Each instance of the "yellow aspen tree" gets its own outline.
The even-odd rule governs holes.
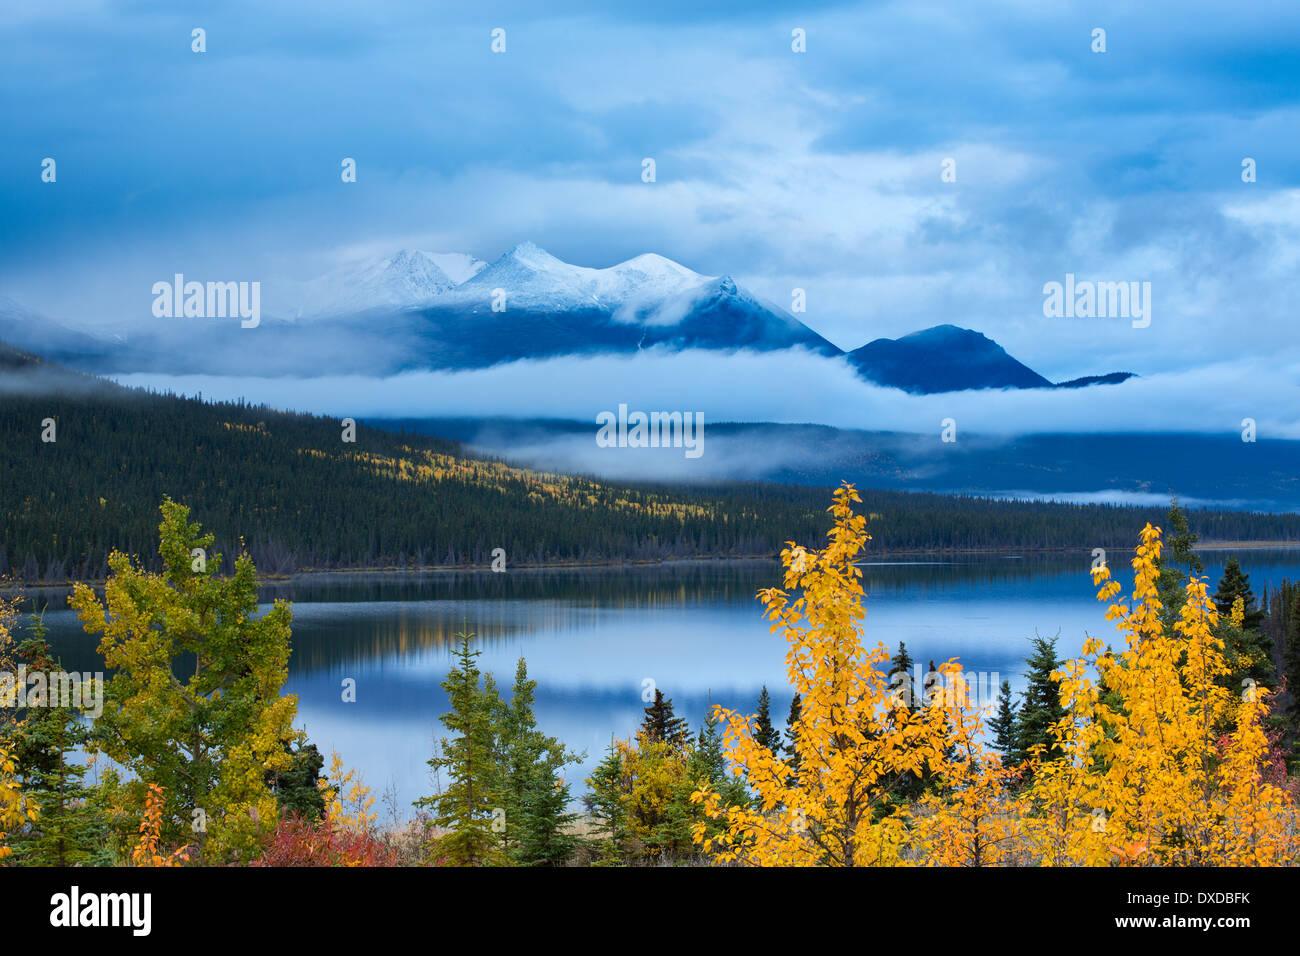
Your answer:
[[[1244,845],[1258,846],[1262,857],[1276,862],[1285,851],[1294,813],[1289,796],[1261,778],[1266,741],[1259,723],[1258,700],[1240,701],[1217,681],[1228,672],[1221,640],[1212,633],[1218,618],[1204,579],[1189,578],[1177,620],[1168,629],[1162,622],[1158,593],[1160,529],[1146,525],[1133,561],[1134,587],[1130,604],[1115,600],[1107,610],[1126,646],[1114,652],[1095,636],[1085,639],[1081,656],[1056,673],[1067,715],[1053,730],[1062,752],[1055,760],[1039,763],[1022,805],[1027,835],[1044,864],[1102,865],[1113,862],[1164,865],[1210,865],[1240,862],[1255,853]],[[1115,598],[1121,589],[1103,565],[1092,572],[1101,602]],[[1238,730],[1222,746],[1215,728],[1233,722]]]
[[[378,812],[371,812],[376,799],[354,768],[346,768],[341,755],[336,751],[332,751],[330,768],[325,779],[318,779],[316,783],[326,805],[325,818],[332,827],[357,833],[368,833],[373,829],[378,816]]]
[[[1268,741],[1262,725],[1268,690],[1248,685],[1243,691],[1236,718],[1236,725],[1217,770],[1217,780],[1221,802],[1219,822],[1214,835],[1214,855],[1218,865],[1269,866],[1295,864],[1300,858],[1300,828],[1291,794],[1277,786],[1266,782],[1261,771],[1268,754]],[[1238,597],[1234,613],[1243,601]]]
[[[783,632],[789,646],[786,658],[788,682],[802,698],[800,717],[792,729],[797,761],[788,761],[755,741],[755,719],[717,706],[714,713],[724,729],[724,745],[734,773],[745,778],[757,806],[724,805],[719,792],[706,786],[692,793],[692,800],[702,805],[705,815],[724,824],[723,832],[711,837],[704,821],[694,824],[694,839],[718,860],[752,865],[878,865],[900,863],[908,831],[906,809],[891,799],[889,784],[903,775],[941,769],[952,741],[943,707],[922,707],[912,714],[893,691],[881,667],[890,657],[884,644],[864,648],[860,632],[865,615],[860,569],[854,564],[869,540],[864,519],[852,509],[861,500],[855,488],[848,483],[834,492],[828,546],[813,551],[789,542],[782,552],[784,587],[759,591],[773,633]]]
[[[940,765],[941,783],[934,791],[924,794],[908,814],[913,818],[910,857],[922,865],[971,867],[1011,865],[1018,860],[1019,828],[1015,804],[1008,794],[1007,785],[1017,772],[1003,767],[999,756],[981,744],[983,726],[982,711],[970,700],[969,685],[952,660],[939,669],[945,679],[941,700],[930,706],[943,706],[950,722],[951,748]]]

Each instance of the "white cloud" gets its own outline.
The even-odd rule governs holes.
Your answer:
[[[243,398],[280,407],[346,417],[469,417],[560,418],[594,422],[596,414],[625,402],[631,409],[701,411],[707,425],[726,421],[812,423],[872,431],[938,432],[942,418],[954,417],[962,434],[1009,435],[1052,432],[1156,432],[1239,433],[1243,417],[1256,419],[1259,438],[1300,439],[1299,358],[1280,359],[1267,369],[1245,361],[1217,363],[1194,371],[1161,373],[1111,386],[1058,390],[987,390],[919,396],[862,382],[842,359],[829,359],[799,350],[771,353],[667,352],[655,348],[633,356],[569,358],[517,362],[480,370],[453,372],[414,372],[382,379],[353,376],[292,379],[137,374],[116,377],[122,383],[223,399]]]

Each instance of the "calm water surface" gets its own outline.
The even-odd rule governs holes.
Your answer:
[[[664,567],[563,571],[320,578],[264,589],[263,600],[285,597],[293,602],[293,650],[286,690],[299,697],[299,722],[325,755],[337,749],[378,795],[392,785],[402,808],[431,789],[426,764],[447,700],[440,686],[451,664],[456,634],[475,633],[480,665],[508,692],[520,656],[538,684],[536,709],[541,729],[587,755],[581,766],[566,771],[576,795],[613,735],[628,736],[641,719],[643,680],[652,679],[673,701],[676,711],[697,727],[710,701],[750,712],[764,683],[772,695],[774,717],[783,724],[789,702],[782,637],[770,633],[754,595],[758,589],[780,583],[778,564],[704,562]],[[1007,679],[1019,691],[1024,657],[1033,634],[1057,635],[1062,655],[1076,653],[1085,633],[1112,634],[1088,577],[1089,555],[971,558],[866,564],[867,638],[895,649],[901,640],[921,666],[959,656],[966,670]],[[102,670],[93,639],[84,635],[62,596],[48,598],[51,639],[67,670]],[[1300,579],[1300,550],[1238,551],[1257,596],[1283,578]],[[1214,583],[1229,552],[1201,552]],[[341,701],[344,679],[356,679],[357,702]],[[1112,555],[1113,566],[1126,565],[1129,556]]]

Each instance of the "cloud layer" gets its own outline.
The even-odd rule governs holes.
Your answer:
[[[674,353],[653,349],[634,355],[523,361],[473,371],[417,372],[385,378],[323,376],[305,379],[137,375],[115,376],[123,384],[195,394],[215,399],[245,398],[279,407],[345,417],[458,417],[557,418],[591,422],[594,437],[596,415],[624,403],[632,410],[699,411],[708,425],[724,422],[816,423],[854,429],[938,434],[943,419],[954,418],[961,433],[995,435],[1034,433],[1153,432],[1240,433],[1243,419],[1254,418],[1259,439],[1300,439],[1300,409],[1295,400],[1300,364],[1261,369],[1248,362],[1219,362],[1194,371],[1162,373],[1112,386],[1054,390],[987,390],[917,396],[863,382],[842,358],[828,358],[802,351],[722,353],[698,350]]]
[[[306,279],[355,256],[412,247],[493,257],[529,238],[570,262],[600,267],[652,250],[708,275],[730,274],[762,296],[788,306],[794,288],[807,291],[806,323],[845,349],[946,321],[985,332],[1026,363],[1055,379],[1119,368],[1151,376],[1227,361],[1271,365],[1296,359],[1289,290],[1300,252],[1300,8],[1280,0],[1241,11],[1200,0],[1171,11],[1120,3],[928,2],[598,5],[502,3],[435,12],[417,0],[202,4],[184,10],[126,1],[50,3],[0,17],[0,89],[8,147],[0,157],[0,291],[56,318],[116,330],[149,322],[150,284],[174,273],[237,280]],[[1087,279],[1152,282],[1153,326],[1043,318],[1042,285],[1071,273]],[[39,181],[41,158],[58,159],[57,183]],[[340,182],[341,158],[357,159],[357,183]],[[190,52],[192,28],[207,30],[207,53]],[[1093,28],[1107,29],[1107,52],[1090,52]],[[490,52],[490,31],[507,30],[506,53]],[[792,29],[806,30],[807,53],[791,52]],[[1243,158],[1256,160],[1258,182],[1241,182]],[[656,159],[657,182],[641,182],[643,158]],[[941,182],[943,160],[955,160],[956,182]]]

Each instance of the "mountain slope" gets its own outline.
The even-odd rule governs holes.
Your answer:
[[[522,243],[468,281],[421,309],[409,329],[421,344],[408,367],[460,368],[481,367],[518,359],[604,352],[626,353],[649,347],[772,350],[801,346],[826,355],[839,355],[841,350],[791,316],[738,286],[731,277],[705,277],[659,255],[642,255],[602,270],[569,265],[531,243]]]
[[[412,250],[401,250],[390,257],[366,260],[345,266],[285,290],[281,299],[267,304],[272,310],[300,317],[341,315],[379,308],[406,308],[422,305],[473,277],[488,265],[471,256],[457,253],[435,254]]]
[[[980,333],[950,325],[941,325],[894,339],[880,338],[848,353],[848,359],[862,377],[872,382],[922,394],[970,389],[1051,387],[1051,382],[1013,358],[998,344]]]

